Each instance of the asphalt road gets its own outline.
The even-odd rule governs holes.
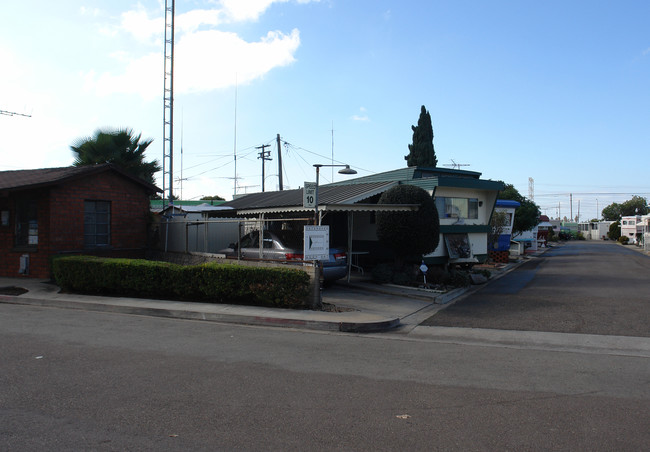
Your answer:
[[[533,347],[464,345],[437,342],[398,333],[366,335],[298,331],[29,306],[1,304],[0,313],[0,450],[16,451],[209,450],[547,450],[638,451],[650,449],[649,357],[585,351],[544,350]]]
[[[515,270],[458,300],[425,321],[422,325],[591,334],[643,337],[650,337],[650,257],[626,247],[612,242],[594,241],[571,241],[523,264]]]

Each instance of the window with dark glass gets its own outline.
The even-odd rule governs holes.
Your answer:
[[[435,197],[435,202],[440,218],[476,219],[478,219],[478,199],[474,198]]]
[[[110,245],[110,201],[93,201],[89,200],[84,202],[84,244],[85,248],[104,247]]]
[[[19,200],[16,205],[16,227],[15,242],[16,246],[34,246],[38,245],[38,209],[36,200]]]

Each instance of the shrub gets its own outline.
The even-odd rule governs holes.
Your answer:
[[[618,242],[624,245],[627,245],[629,241],[629,238],[626,236],[621,236],[618,238]]]
[[[435,202],[427,191],[419,187],[411,185],[397,185],[384,192],[379,199],[378,204],[415,204],[420,206],[416,212],[376,212],[377,236],[380,242],[394,252],[398,262],[405,262],[412,259],[416,262],[420,261],[422,255],[434,251],[439,243],[440,222]]]
[[[469,275],[465,272],[461,271],[453,271],[451,274],[447,284],[456,287],[466,287],[471,285],[471,279]]]
[[[263,268],[213,263],[190,266],[183,266],[164,262],[140,260],[102,258],[86,256],[72,256],[54,259],[53,264],[53,274],[56,282],[64,290],[81,293],[214,302],[220,303],[229,302],[284,307],[298,307],[303,305],[309,293],[309,276],[302,270],[290,268]]]
[[[408,271],[404,270],[400,270],[402,271],[397,271],[393,274],[392,281],[394,284],[406,286],[410,284],[412,281],[412,279]]]
[[[435,284],[440,284],[442,285],[447,284],[450,278],[450,273],[446,270],[444,266],[440,265],[434,265],[430,266],[427,272],[427,282]]]
[[[372,278],[374,282],[381,284],[391,282],[393,277],[394,269],[393,270],[394,265],[389,263],[380,263],[373,268],[372,273]]]
[[[610,240],[618,240],[621,235],[621,225],[620,221],[616,221],[610,225],[607,235]]]
[[[473,270],[473,273],[483,275],[486,279],[490,279],[492,276],[491,272],[489,270],[485,269],[477,269]]]

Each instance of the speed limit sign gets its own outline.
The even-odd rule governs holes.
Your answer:
[[[308,208],[314,208],[316,204],[316,194],[317,184],[314,182],[304,182],[303,203],[303,207]]]

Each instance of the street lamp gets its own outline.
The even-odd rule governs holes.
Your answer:
[[[315,203],[314,224],[319,225],[318,209],[319,197],[319,173],[321,167],[344,167],[338,171],[339,174],[350,175],[358,174],[356,170],[350,168],[350,165],[344,164],[315,164],[313,165],[316,169],[316,176],[315,199]]]

